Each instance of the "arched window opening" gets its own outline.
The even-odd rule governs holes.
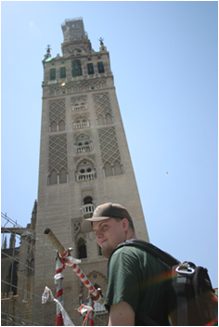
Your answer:
[[[86,244],[84,239],[80,238],[77,244],[77,255],[78,259],[82,259],[87,258]]]
[[[66,183],[67,181],[67,174],[64,168],[63,167],[60,171],[60,183]]]
[[[77,181],[84,181],[91,180],[96,178],[96,172],[94,168],[92,163],[89,161],[81,161],[79,165],[77,167],[76,177]]]
[[[111,176],[113,175],[112,168],[110,164],[108,163],[106,163],[104,167],[105,173],[105,175],[106,177]]]
[[[106,124],[111,124],[112,122],[112,116],[108,113],[106,116]]]
[[[98,72],[100,73],[104,73],[104,67],[103,62],[99,62],[97,63],[98,65]]]
[[[93,201],[92,197],[88,196],[84,198],[83,203],[86,204],[92,204],[93,202]]]
[[[50,176],[50,185],[58,184],[57,183],[57,172],[54,170],[52,170]]]
[[[76,99],[74,99],[72,100],[71,107],[73,111],[75,111],[86,110],[87,108],[87,104],[86,102],[87,98],[85,97],[80,97]]]
[[[85,128],[89,127],[90,123],[89,124],[89,119],[85,117],[78,117],[73,123],[73,127],[74,129]]]
[[[94,72],[93,63],[89,63],[87,64],[88,74],[94,74]]]
[[[102,115],[98,115],[98,118],[97,119],[98,125],[103,125],[104,124],[104,120]]]
[[[115,161],[114,166],[114,173],[115,175],[119,175],[122,174],[122,169],[120,163],[117,161]]]
[[[72,62],[72,75],[73,77],[80,76],[82,75],[82,71],[81,64],[80,60],[75,60],[73,61]]]
[[[59,131],[61,131],[65,130],[65,123],[62,119],[59,123]]]
[[[66,78],[66,67],[60,67],[60,78]]]
[[[76,142],[77,142],[75,145],[77,153],[78,152],[84,152],[91,151],[92,149],[92,143],[91,143],[89,135],[83,134],[81,135],[80,135],[76,138]],[[83,138],[83,142],[82,140]]]
[[[52,122],[51,125],[51,132],[56,132],[57,130],[57,123],[56,122]]]
[[[55,80],[56,78],[56,69],[55,68],[51,68],[50,71],[50,80]]]

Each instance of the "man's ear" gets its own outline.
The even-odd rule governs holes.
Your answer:
[[[124,218],[122,220],[122,226],[125,232],[128,231],[129,227],[129,223],[128,219]]]

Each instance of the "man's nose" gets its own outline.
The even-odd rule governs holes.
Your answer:
[[[102,231],[100,230],[102,229],[98,229],[96,232],[96,237],[97,239],[102,237],[103,235]]]

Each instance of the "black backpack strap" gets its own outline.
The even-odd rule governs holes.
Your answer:
[[[181,264],[179,263],[181,262],[169,254],[163,251],[157,247],[152,244],[148,242],[136,239],[130,239],[118,245],[116,249],[113,251],[115,251],[119,248],[125,246],[133,246],[144,249],[147,253],[148,252],[158,258],[165,263],[171,267],[175,265]]]
[[[139,326],[144,326],[142,325],[151,326],[160,326],[160,325],[144,313],[141,311],[137,311],[136,314],[136,325]]]

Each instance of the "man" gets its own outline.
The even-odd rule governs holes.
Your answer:
[[[98,245],[101,247],[103,255],[109,258],[108,273],[108,287],[105,302],[105,306],[109,312],[109,326],[122,326],[143,325],[144,323],[138,312],[142,312],[161,325],[169,325],[166,317],[165,296],[166,287],[165,282],[161,283],[160,277],[166,271],[167,267],[165,264],[142,249],[131,246],[124,246],[113,252],[121,242],[137,238],[135,232],[132,218],[126,209],[122,206],[118,204],[107,203],[97,207],[92,218],[87,219],[82,222],[82,231],[87,232],[94,231]]]

